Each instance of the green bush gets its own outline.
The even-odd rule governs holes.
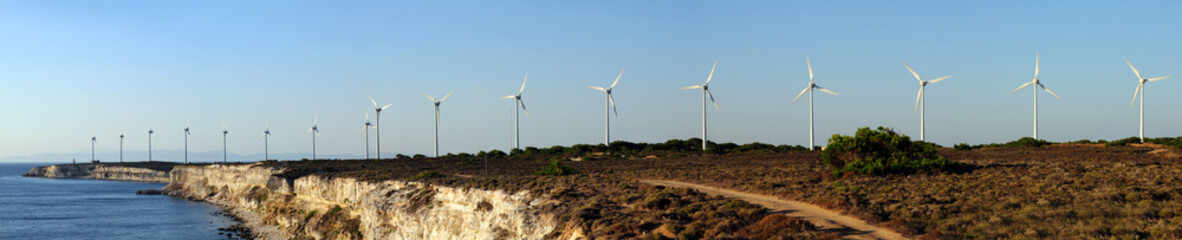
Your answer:
[[[971,146],[966,143],[959,143],[954,145],[954,149],[963,151],[972,150],[978,147]]]
[[[423,171],[414,176],[415,179],[427,179],[444,177],[444,175],[434,171],[426,170],[428,171]]]
[[[564,165],[561,162],[561,160],[552,160],[551,164],[543,168],[539,171],[534,174],[541,176],[561,176],[565,175],[578,174],[574,169]]]
[[[1017,140],[1006,143],[1004,146],[1009,147],[1040,147],[1052,144],[1047,141],[1039,139],[1035,139],[1031,137],[1024,137]]]
[[[849,172],[861,174],[872,174],[876,175],[896,173],[910,173],[922,170],[940,170],[947,169],[957,164],[936,154],[936,145],[912,142],[909,137],[899,134],[888,128],[880,127],[876,130],[865,127],[859,129],[854,137],[834,134],[822,154],[823,163],[833,169],[833,174],[840,175]]]

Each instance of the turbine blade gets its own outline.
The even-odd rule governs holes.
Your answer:
[[[499,99],[513,99],[517,96],[513,95],[511,95],[507,96],[498,98]]]
[[[951,75],[947,76],[946,76],[932,80],[931,80],[927,83],[934,83],[947,79],[951,77]]]
[[[1057,98],[1062,98],[1059,96],[1055,93],[1047,88],[1043,84],[1039,83],[1038,85],[1045,91],[1051,94]]]
[[[421,93],[425,96],[429,98],[432,103],[436,102],[435,99],[426,93]]]
[[[617,78],[611,85],[608,89],[613,89],[617,84],[620,79],[621,78],[624,71],[622,69],[621,71]]]
[[[311,128],[309,128],[307,132],[308,133],[310,133],[314,130]]]
[[[524,88],[528,78],[528,74],[526,74],[523,80],[523,82],[518,94],[522,93],[524,90]]]
[[[811,68],[811,62],[808,57],[807,55],[806,57],[806,63],[808,67],[809,75],[810,82],[813,82],[814,76],[813,70]]]
[[[924,92],[924,87],[921,87],[917,94],[917,98],[915,104],[915,109],[912,111],[918,111],[919,104]]]
[[[709,90],[705,90],[706,93],[709,98],[718,111],[720,111],[720,109],[717,103],[712,95],[712,94]]]
[[[717,61],[716,61],[713,66],[711,71],[706,82],[702,85],[704,86],[708,85],[711,81],[717,65]]]
[[[608,94],[608,99],[614,113],[618,116],[618,110],[616,110],[616,106],[614,102],[614,99],[611,94]]]
[[[837,93],[824,88],[819,86],[816,86],[817,89],[823,92],[829,93],[834,95],[836,96],[840,96]]]
[[[1032,81],[1030,82],[1028,82],[1013,90],[1010,94],[1012,94],[1028,86],[1033,84],[1034,82]]]
[[[363,112],[365,115],[366,122],[369,122],[368,110],[367,109],[363,109]]]
[[[679,88],[683,90],[696,89],[701,89],[702,87],[702,85],[693,85],[695,86],[690,86]]]
[[[373,96],[369,96],[369,100],[371,100],[371,102],[374,106],[375,108],[379,106],[376,102],[372,97]]]
[[[1171,77],[1169,76],[1164,76],[1166,77],[1162,77],[1147,79],[1147,81],[1152,82],[1161,80],[1166,79]]]
[[[605,89],[601,87],[592,86],[588,86],[587,88],[597,90],[606,92],[606,89]]]
[[[449,93],[445,95],[442,99],[439,100],[439,102],[442,102],[446,100],[454,91],[449,91]]]
[[[1130,61],[1126,58],[1124,59],[1126,62],[1134,72],[1138,79],[1139,81],[1142,77],[1140,75],[1138,70],[1132,65]]]
[[[1035,75],[1036,79],[1039,74],[1039,54],[1040,53],[1036,52],[1036,64]]]
[[[390,107],[391,105],[392,107],[392,103],[386,105],[381,107],[382,110],[384,110]]]
[[[913,74],[917,80],[918,81],[922,83],[922,80],[918,74],[914,71],[909,66],[905,64],[905,61],[903,64],[909,71],[909,72]]]
[[[1130,105],[1131,107],[1134,106],[1137,100],[1137,97],[1140,92],[1142,87],[1144,86],[1143,84],[1139,84],[1135,91],[1134,95],[1133,100]]]
[[[518,99],[517,101],[521,106],[523,111],[527,114],[527,118],[532,118],[529,113],[523,101],[523,100]]]
[[[807,87],[798,94],[799,95],[795,97],[791,103],[794,103],[807,92],[811,89],[811,85],[810,87]]]
[[[368,125],[363,125],[363,127],[362,127],[360,135],[364,135],[368,129]]]

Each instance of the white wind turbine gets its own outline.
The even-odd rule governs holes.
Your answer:
[[[1141,76],[1136,68],[1125,58],[1125,60],[1138,78],[1139,84],[1135,91],[1133,100],[1130,106],[1136,104],[1138,95],[1139,94],[1141,99],[1140,114],[1140,118],[1139,137],[1141,142],[1144,142],[1144,85],[1148,82],[1152,82],[1170,78],[1170,76],[1161,77],[1153,78],[1145,78]]]
[[[384,106],[379,106],[374,99],[370,96],[369,98],[374,106],[376,114],[376,123],[374,127],[376,135],[376,158],[380,160],[381,159],[380,155],[381,151],[380,136],[380,113],[392,105],[392,103],[388,104]]]
[[[916,110],[920,111],[921,115],[921,132],[919,140],[924,142],[925,138],[925,132],[926,128],[925,121],[925,105],[926,101],[925,94],[925,89],[927,84],[934,83],[944,80],[951,77],[951,75],[942,77],[935,79],[926,81],[921,79],[919,75],[908,66],[904,62],[903,64],[916,78],[919,82],[920,88],[917,95],[916,106]]]
[[[187,145],[190,135],[190,130],[188,122],[185,128],[184,127],[185,149],[184,160],[185,164],[188,164],[189,163],[188,156],[188,152]]]
[[[228,155],[227,138],[228,134],[233,133],[227,129],[224,123],[223,125],[223,132],[222,130],[223,136],[223,163],[227,163],[228,161]]]
[[[97,140],[97,138],[96,136],[92,136],[91,140],[92,146],[92,155],[91,162],[93,163],[95,159],[95,144]]]
[[[612,92],[614,88],[622,76],[623,71],[622,69],[620,73],[616,79],[609,87],[605,88],[593,86],[588,86],[588,88],[601,91],[606,94],[605,117],[605,146],[610,146],[611,141],[610,136],[610,117],[613,112],[618,116],[614,102],[614,98],[612,96]]]
[[[154,134],[154,130],[150,127],[149,126],[148,134],[149,152],[148,150],[149,156],[149,162],[153,161],[152,154],[152,135]]]
[[[814,139],[814,122],[813,111],[814,100],[813,102],[814,93],[813,89],[819,90],[828,93],[838,96],[838,94],[832,91],[826,89],[815,84],[813,77],[813,72],[811,68],[811,63],[806,55],[806,63],[808,67],[809,73],[810,84],[803,90],[798,95],[791,103],[794,103],[807,92],[809,93],[810,99],[809,98],[810,103],[809,114],[810,114],[809,125],[809,144],[808,148],[811,150],[815,148]]]
[[[435,114],[435,157],[439,157],[439,142],[438,138],[439,138],[438,132],[439,126],[439,108],[441,103],[449,97],[453,93],[450,91],[444,97],[438,100],[438,101],[429,95],[425,93],[422,94],[430,99],[434,106]]]
[[[528,73],[523,80],[522,86],[517,94],[503,97],[499,99],[515,99],[514,130],[514,149],[520,149],[519,124],[519,115],[518,107],[525,112],[528,118],[532,118],[528,112],[526,108],[522,99],[522,95],[524,90],[524,87],[528,78]]]
[[[124,140],[126,133],[121,131],[119,135],[120,141],[120,161],[122,164],[123,160],[123,156]]]
[[[316,136],[319,135],[322,137],[318,128],[318,117],[314,117],[314,125],[307,132],[312,134],[312,160],[316,160]]]
[[[1022,85],[1009,93],[1012,94],[1028,86],[1035,85],[1034,98],[1034,112],[1033,139],[1039,139],[1038,134],[1038,89],[1040,88],[1051,94],[1057,98],[1061,98],[1058,95],[1047,88],[1040,82],[1038,77],[1039,71],[1039,55],[1036,51],[1036,65],[1035,72],[1033,80]]]
[[[706,82],[701,85],[696,85],[680,88],[684,90],[693,89],[701,89],[703,94],[702,117],[703,121],[702,130],[702,149],[706,150],[708,140],[707,135],[707,105],[706,100],[709,99],[711,103],[715,106],[718,111],[721,111],[708,88],[708,85],[712,79],[715,70],[718,62],[715,62],[709,75]]]
[[[364,110],[363,111],[364,115],[365,113],[365,121],[363,125],[362,132],[365,138],[365,159],[369,160],[369,130],[372,126],[372,125],[369,119],[368,112]]]
[[[264,141],[264,161],[269,160],[269,139],[270,139],[274,138],[269,130],[269,122],[266,122],[266,127],[263,134],[260,139]]]

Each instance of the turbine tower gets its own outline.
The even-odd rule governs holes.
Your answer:
[[[123,154],[124,142],[125,132],[120,132],[119,136],[120,140],[120,161],[122,164],[123,160]]]
[[[312,134],[312,160],[316,160],[316,135],[320,135],[320,131],[319,131],[317,126],[318,124],[318,117],[314,117],[314,125],[307,132]]]
[[[528,74],[526,74],[521,87],[517,94],[503,97],[499,99],[515,99],[514,107],[515,105],[514,122],[514,149],[520,149],[519,124],[519,115],[518,107],[525,112],[528,118],[532,118],[528,112],[526,108],[522,99],[522,94],[524,90],[524,87],[528,78]]]
[[[228,163],[228,157],[227,138],[228,134],[232,133],[232,132],[228,130],[224,124],[223,125],[223,132],[222,130],[223,136],[223,163]]]
[[[832,91],[826,89],[815,84],[813,77],[813,72],[811,68],[811,63],[806,55],[806,63],[808,67],[809,73],[810,84],[803,90],[798,95],[791,103],[795,103],[804,93],[808,92],[810,96],[809,117],[810,115],[809,124],[809,144],[808,148],[811,150],[815,149],[814,138],[814,115],[813,117],[814,109],[814,93],[813,89],[819,90],[828,93],[838,96],[838,94]]]
[[[269,130],[269,122],[266,122],[266,127],[263,134],[260,139],[264,141],[264,161],[269,160],[269,139],[274,138]]]
[[[154,130],[150,127],[148,131],[148,135],[149,151],[148,150],[149,156],[149,162],[151,162],[153,161],[152,154],[152,135],[154,134]]]
[[[363,109],[363,113],[365,114],[365,119],[366,119],[363,125],[362,131],[365,138],[365,159],[369,159],[369,127],[370,129],[372,125],[369,119],[368,112],[364,110]]]
[[[384,106],[379,106],[374,99],[370,96],[369,98],[374,106],[376,114],[376,123],[374,127],[376,135],[376,158],[380,160],[381,159],[380,155],[381,151],[380,136],[380,113],[385,109],[391,106],[393,104],[391,103]]]
[[[706,150],[708,140],[707,135],[707,103],[706,101],[708,97],[710,101],[715,106],[718,111],[721,111],[708,88],[708,85],[712,79],[715,69],[717,65],[717,60],[713,66],[711,71],[705,83],[701,85],[696,85],[680,88],[684,90],[693,89],[701,89],[703,94],[702,117],[702,151]]]
[[[95,159],[95,144],[97,140],[96,136],[92,136],[91,140],[92,146],[92,155],[91,162],[93,163]]]
[[[1141,142],[1144,142],[1144,91],[1145,93],[1144,87],[1145,83],[1157,81],[1169,78],[1171,77],[1169,76],[1153,78],[1145,78],[1141,76],[1136,68],[1125,58],[1125,60],[1138,78],[1139,84],[1135,91],[1133,101],[1131,104],[1131,108],[1137,101],[1138,94],[1140,94],[1141,101],[1140,112],[1140,117],[1139,138]]]
[[[934,83],[944,80],[951,77],[951,75],[931,80],[926,81],[921,79],[917,73],[904,63],[903,64],[916,78],[919,81],[920,87],[919,91],[917,95],[916,105],[916,109],[921,113],[921,117],[920,121],[921,125],[921,132],[919,140],[924,142],[925,138],[925,133],[926,127],[925,122],[925,106],[926,100],[924,92],[927,84]]]
[[[435,114],[435,157],[439,156],[439,139],[438,135],[439,121],[439,110],[440,104],[450,96],[452,92],[450,90],[449,93],[442,98],[437,101],[432,97],[424,92],[423,94],[430,99],[434,106]]]
[[[616,109],[612,95],[612,91],[622,76],[623,71],[622,69],[617,78],[609,87],[605,88],[593,86],[588,86],[588,88],[601,91],[606,94],[605,119],[605,146],[610,146],[611,141],[610,136],[610,117],[613,112],[618,116],[618,112]]]
[[[187,145],[190,135],[190,129],[188,125],[189,125],[188,123],[185,129],[184,128],[185,146],[185,151],[184,158],[185,164],[189,164],[188,156]]]
[[[1035,72],[1033,80],[1022,85],[1009,93],[1012,94],[1028,86],[1035,85],[1034,98],[1034,110],[1033,137],[1035,139],[1039,139],[1038,134],[1038,89],[1040,88],[1051,94],[1057,98],[1061,98],[1059,96],[1047,88],[1040,82],[1038,77],[1039,71],[1039,55],[1036,51],[1036,65]]]

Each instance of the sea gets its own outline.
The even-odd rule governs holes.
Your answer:
[[[160,195],[136,195],[136,190],[161,188],[166,184],[94,180],[33,178],[20,176],[34,167],[48,165],[48,163],[0,163],[0,239],[10,240],[15,239],[229,239],[226,232],[217,230],[237,223],[217,207],[206,203],[196,202]]]

